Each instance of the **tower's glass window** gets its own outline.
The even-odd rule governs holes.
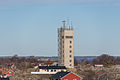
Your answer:
[[[64,37],[65,36],[62,36],[62,40]]]
[[[71,44],[69,47],[70,48],[72,48]]]
[[[66,36],[66,38],[73,38],[73,36]]]
[[[70,50],[70,53],[72,53],[72,50]]]
[[[72,60],[69,61],[72,62]]]
[[[71,58],[72,56],[73,55],[68,56]]]
[[[72,41],[69,42],[72,43]]]

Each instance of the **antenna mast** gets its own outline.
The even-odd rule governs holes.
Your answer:
[[[73,29],[73,25],[71,20],[71,29]]]
[[[63,27],[65,30],[66,26],[66,21],[62,21],[63,23]]]
[[[70,30],[69,19],[68,17],[67,19],[67,25],[69,30]]]

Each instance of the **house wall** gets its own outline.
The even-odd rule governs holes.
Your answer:
[[[49,74],[54,74],[61,71],[66,71],[66,69],[39,69],[39,72],[49,72]],[[52,70],[53,70],[53,71],[52,72]],[[55,72],[55,70],[56,70],[56,71]]]

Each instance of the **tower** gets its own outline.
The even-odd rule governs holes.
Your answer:
[[[66,23],[67,22],[63,21],[63,26],[60,28],[58,28],[58,65],[61,66],[66,66],[68,68],[74,68],[74,31],[72,27],[70,26],[66,26],[65,22]]]

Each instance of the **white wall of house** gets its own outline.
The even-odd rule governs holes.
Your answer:
[[[39,69],[39,72],[31,72],[31,74],[54,74],[61,71],[66,71],[66,69]]]

